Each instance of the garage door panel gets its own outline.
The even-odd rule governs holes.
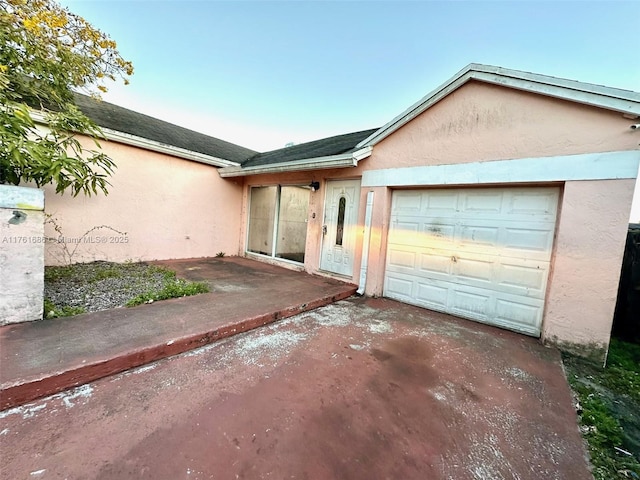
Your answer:
[[[390,298],[394,298],[399,300],[408,301],[408,302],[414,297],[413,292],[413,286],[416,280],[404,278],[397,274],[393,274],[386,279],[385,288]]]
[[[425,195],[421,192],[422,199],[421,202],[423,213],[433,215],[448,217],[456,213],[458,209],[459,195],[454,191],[449,191],[445,190],[443,191],[435,192],[430,195]]]
[[[399,269],[406,269],[412,271],[416,269],[416,259],[417,253],[406,250],[394,250],[389,251],[389,267]]]
[[[474,280],[484,282],[489,286],[491,285],[494,279],[494,262],[490,259],[457,258],[453,263],[453,274],[457,277],[461,277],[463,282],[466,280]]]
[[[424,252],[420,254],[420,260],[419,267],[420,271],[427,275],[432,274],[439,274],[450,275],[452,266],[451,257],[447,255],[441,255]]]
[[[447,307],[449,288],[431,283],[418,282],[416,285],[416,297],[419,301],[429,305],[433,308],[444,309]]]
[[[527,326],[534,330],[536,329],[541,320],[542,314],[542,305],[528,305],[520,301],[513,301],[506,299],[498,299],[496,303],[496,310],[495,319],[503,325],[522,326]]]
[[[539,335],[552,248],[559,189],[541,188],[505,188],[428,190],[393,192],[385,285],[385,295],[410,303],[508,328],[533,335]],[[396,208],[400,197],[402,209]]]
[[[500,246],[500,227],[496,226],[476,225],[464,225],[459,227],[460,234],[458,240],[461,244],[468,248],[477,247],[486,248],[487,246],[497,248]]]
[[[423,195],[419,192],[409,191],[400,192],[395,201],[394,208],[400,214],[407,214],[416,213],[421,210],[421,202]]]
[[[450,306],[451,312],[464,316],[482,320],[486,320],[491,313],[492,296],[486,292],[478,291],[475,294],[463,286],[459,286],[452,291]]]
[[[442,218],[426,219],[421,225],[422,238],[420,238],[420,245],[428,244],[430,242],[451,242],[455,240],[456,225],[451,223],[444,223]]]
[[[547,215],[555,216],[556,214],[558,201],[557,190],[553,190],[549,191],[539,190],[527,192],[522,190],[517,192],[512,192],[507,213],[511,215],[520,215],[525,214],[543,218]]]
[[[473,215],[484,214],[498,214],[502,211],[503,199],[504,195],[502,191],[488,190],[479,190],[475,191],[469,191],[461,193],[460,211],[466,213],[472,213]]]
[[[550,249],[553,243],[553,227],[548,227],[543,229],[512,226],[505,228],[504,243],[504,247],[508,249],[525,250],[541,252],[547,253]]]
[[[520,294],[532,297],[540,298],[544,297],[549,266],[540,264],[531,266],[515,265],[501,263],[498,267],[498,277],[499,284],[505,287],[505,290],[515,294]]]
[[[428,245],[433,247],[438,245],[442,245],[449,248],[454,239],[456,228],[454,224],[434,223],[427,223],[416,217],[405,218],[401,221],[393,221],[389,230],[389,244],[402,245],[424,246]]]

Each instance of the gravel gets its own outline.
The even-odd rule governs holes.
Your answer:
[[[123,307],[130,299],[146,291],[160,289],[172,280],[172,274],[158,267],[143,263],[128,263],[122,264],[107,262],[95,262],[59,267],[45,267],[45,298],[57,306],[81,307],[90,312],[114,308]]]

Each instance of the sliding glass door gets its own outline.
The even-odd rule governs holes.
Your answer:
[[[276,258],[280,258],[300,263],[304,262],[310,187],[306,186],[291,185],[281,186],[272,186],[252,187],[250,194],[250,204],[247,251]]]

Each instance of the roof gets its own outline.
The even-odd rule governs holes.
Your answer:
[[[358,148],[373,146],[468,82],[473,80],[521,90],[602,108],[634,116],[640,116],[640,93],[626,90],[592,84],[516,70],[512,70],[494,66],[471,63],[447,81],[431,92],[357,145]]]
[[[179,126],[106,102],[94,99],[85,95],[75,94],[76,104],[84,114],[104,129],[112,130],[180,149],[190,152],[195,152],[205,156],[239,163],[258,153],[253,150]],[[123,138],[113,138],[118,141]]]
[[[356,148],[357,143],[378,130],[372,129],[327,138],[301,144],[255,155],[238,166],[231,166],[220,169],[219,174],[224,178],[252,175],[266,173],[326,169],[345,168],[357,166],[359,161],[371,155],[372,147]]]
[[[379,129],[371,129],[362,131],[339,135],[287,147],[263,153],[259,153],[253,156],[241,163],[243,168],[295,161],[299,160],[337,155],[354,151],[356,146],[359,142],[378,130]]]

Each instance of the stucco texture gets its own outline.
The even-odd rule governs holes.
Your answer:
[[[452,93],[375,146],[371,157],[365,161],[368,169],[394,168],[524,158],[531,158],[638,149],[638,136],[629,127],[630,121],[618,113],[508,88],[472,81]]]
[[[543,338],[571,350],[599,357],[608,346],[620,277],[622,259],[628,226],[629,211],[634,188],[634,179],[622,180],[590,181],[567,182],[564,188],[562,204],[558,222],[552,272],[548,283],[547,306],[543,326]]]
[[[218,251],[235,256],[238,252],[242,187],[236,182],[221,179],[214,167],[114,142],[102,141],[103,151],[115,161],[117,169],[110,180],[109,195],[100,194],[90,197],[80,196],[73,198],[67,193],[57,196],[53,187],[45,187],[46,203],[45,212],[53,218],[62,231],[62,239],[67,244],[67,253],[61,243],[49,242],[46,249],[46,263],[50,265],[105,260],[118,262],[214,256]],[[50,221],[46,226],[46,235],[58,239],[61,235],[53,229],[54,225]],[[111,228],[99,228],[84,236],[90,229],[104,225]]]
[[[629,128],[629,121],[619,113],[504,87],[472,81],[457,90],[374,146],[372,156],[361,161],[357,168],[253,176],[245,178],[245,206],[249,186],[321,181],[320,191],[311,194],[305,264],[306,271],[317,274],[321,249],[324,191],[326,179],[357,178],[368,170],[547,157],[560,157],[581,154],[637,150],[637,136]],[[494,184],[490,186],[559,186],[562,192],[542,329],[542,340],[563,344],[568,348],[577,347],[578,352],[602,360],[608,344],[634,185],[634,179],[613,180],[540,182],[532,179],[530,183]],[[352,280],[357,282],[361,265],[366,197],[368,190],[374,194],[365,294],[383,295],[390,204],[394,186],[390,185],[362,189],[358,222],[358,241]],[[489,185],[469,181],[464,187]],[[246,224],[246,211],[242,221],[243,229]],[[240,250],[245,250],[242,236]],[[416,178],[416,189],[421,180]]]
[[[603,152],[637,150],[637,136],[629,128],[629,120],[618,113],[497,86],[471,82],[450,95],[375,146],[372,156],[367,160],[367,168],[377,169],[558,156]],[[563,182],[552,267],[547,290],[545,314],[542,327],[542,340],[560,344],[581,354],[602,360],[608,344],[616,298],[625,239],[635,183],[634,179]],[[386,246],[385,228],[388,222],[388,208],[393,186],[375,189],[377,206],[374,212],[370,258],[366,293],[373,295],[382,295]]]
[[[0,325],[16,323],[41,319],[43,310],[44,274],[44,231],[43,196],[42,191],[36,189],[4,185],[0,186]]]

